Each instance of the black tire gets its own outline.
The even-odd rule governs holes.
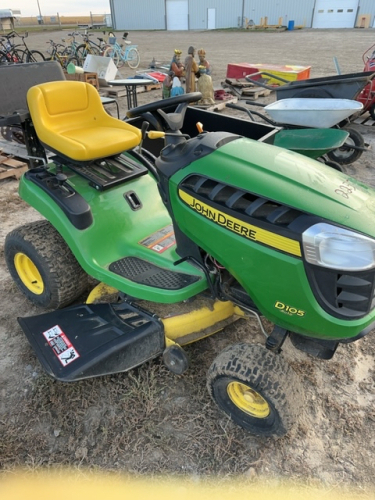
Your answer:
[[[9,61],[8,57],[6,53],[2,51],[0,51],[0,65],[7,64],[9,63]]]
[[[79,60],[81,65],[83,63],[88,53],[85,44],[81,44],[76,48],[75,55]]]
[[[89,46],[91,47],[88,47],[84,44],[80,44],[76,49],[76,57],[80,60],[80,64],[84,64],[83,63],[88,54],[95,55],[101,55],[101,54],[100,50],[95,47]]]
[[[9,57],[10,57],[12,61],[11,62],[15,64],[18,64],[26,62],[26,58],[27,56],[26,51],[16,48],[9,53]]]
[[[41,62],[45,60],[45,56],[40,52],[36,50],[31,50],[27,55],[26,62],[30,63],[31,62]]]
[[[346,165],[354,162],[361,157],[363,151],[355,149],[351,149],[346,146],[342,147],[328,153],[327,152],[327,156],[333,161],[338,163],[342,165]],[[345,142],[346,145],[354,145],[363,148],[364,146],[364,140],[362,135],[358,131],[351,127],[346,127],[342,130],[348,131],[349,135]]]
[[[61,236],[48,221],[42,220],[26,224],[17,228],[7,235],[4,248],[5,259],[11,276],[19,288],[29,300],[40,307],[56,309],[64,307],[79,297],[88,288],[88,277],[77,261]]]
[[[375,120],[375,104],[374,104],[370,107],[369,111],[370,115],[373,120]]]
[[[344,168],[338,163],[334,161],[330,160],[323,159],[322,162],[323,163],[328,166],[338,171],[343,172],[344,172]]]
[[[218,355],[209,369],[207,377],[207,387],[211,396],[221,410],[225,413],[238,425],[256,435],[265,436],[283,436],[290,430],[295,420],[302,402],[302,392],[299,381],[295,373],[282,357],[269,351],[264,346],[239,343],[228,347]]]

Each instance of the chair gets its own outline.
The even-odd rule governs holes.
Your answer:
[[[141,131],[137,128],[122,121],[112,117],[104,110],[100,97],[96,89],[88,83],[73,81],[55,81],[34,86],[27,92],[27,101],[33,123],[39,139],[47,149],[71,160],[78,162],[89,162],[96,159],[117,155],[138,145],[141,139]]]

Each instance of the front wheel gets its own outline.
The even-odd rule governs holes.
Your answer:
[[[30,63],[31,62],[41,62],[45,60],[45,56],[40,52],[35,50],[31,50],[27,55],[27,57],[26,62]]]
[[[27,298],[35,304],[41,307],[54,309],[63,307],[74,301],[88,288],[88,277],[77,261],[61,236],[47,220],[41,220],[21,226],[7,235],[4,248],[5,259],[11,276],[19,288]]]
[[[207,381],[207,386],[209,393],[220,409],[230,417],[235,423],[253,434],[263,436],[283,436],[289,431],[297,416],[301,402],[302,391],[298,380],[292,369],[281,356],[270,352],[264,346],[241,343],[230,346],[217,356],[208,372]]]
[[[128,65],[131,69],[135,69],[139,66],[140,62],[140,56],[138,50],[135,48],[130,48],[127,54],[127,61]]]
[[[364,147],[364,140],[362,135],[358,131],[351,127],[346,127],[342,130],[348,131],[349,135],[345,142],[345,145],[326,154],[332,160],[340,164],[345,165],[352,163],[361,157],[363,151],[358,149],[350,148],[351,145],[362,148]]]
[[[108,47],[105,51],[103,55],[104,57],[108,57],[112,58],[113,61],[117,68],[118,67],[120,66],[120,57],[118,52],[112,47]]]

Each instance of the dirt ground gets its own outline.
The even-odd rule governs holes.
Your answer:
[[[305,403],[292,434],[278,440],[253,437],[224,417],[210,400],[205,387],[205,374],[214,357],[227,345],[236,341],[265,342],[255,324],[241,320],[218,334],[187,348],[191,369],[184,376],[173,376],[158,359],[126,374],[113,375],[66,385],[54,381],[44,374],[16,320],[17,316],[33,315],[42,312],[26,300],[13,283],[6,269],[3,252],[4,237],[12,228],[41,217],[18,197],[16,180],[0,181],[0,397],[0,468],[8,472],[19,466],[32,470],[48,467],[66,466],[152,475],[188,475],[198,480],[203,477],[229,478],[243,473],[242,482],[256,479],[304,481],[309,484],[323,484],[331,489],[337,487],[374,488],[374,458],[375,388],[374,384],[375,331],[354,344],[340,346],[331,361],[316,360],[295,349],[287,342],[283,354],[299,375],[304,391]],[[353,30],[308,30],[263,33],[227,31],[201,32],[135,32],[129,34],[129,39],[140,46],[141,69],[146,69],[153,58],[162,62],[170,61],[176,47],[186,53],[189,45],[204,47],[212,67],[215,89],[226,77],[226,67],[229,62],[277,63],[312,66],[311,77],[335,75],[333,56],[337,57],[342,73],[362,72],[362,54],[374,41],[374,30]],[[345,169],[348,174],[375,186],[374,165],[375,129],[368,126],[357,126],[373,149],[363,154],[359,160]],[[29,35],[29,47],[45,51],[48,39],[60,40],[67,32]],[[139,104],[159,99],[160,90],[137,95]],[[134,71],[124,67],[121,76],[133,75]],[[122,116],[126,109],[124,100],[120,102]]]

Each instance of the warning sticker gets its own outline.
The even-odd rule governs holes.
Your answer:
[[[80,357],[79,354],[69,340],[65,334],[57,324],[55,326],[44,332],[43,331],[43,335],[46,339],[49,345],[63,366],[66,366],[76,359]]]
[[[149,236],[143,240],[138,243],[143,246],[148,248],[158,253],[162,253],[175,244],[176,242],[172,223]]]

